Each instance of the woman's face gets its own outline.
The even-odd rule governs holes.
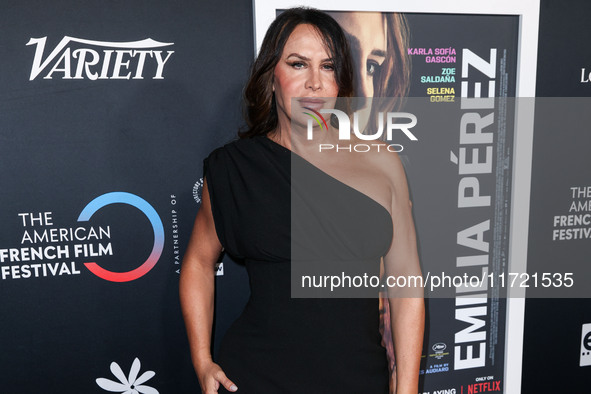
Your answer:
[[[285,45],[280,59],[274,70],[273,85],[280,126],[292,120],[296,120],[303,125],[307,123],[308,117],[303,114],[305,106],[317,111],[322,108],[333,108],[339,90],[336,82],[333,61],[327,51],[318,32],[312,25],[302,24],[296,27],[289,37]],[[294,100],[292,109],[292,98],[299,98]]]
[[[368,12],[336,12],[331,14],[344,30],[350,45],[353,62],[355,67],[354,88],[354,95],[358,97],[374,97],[374,80],[379,74],[380,69],[386,59],[387,43],[385,21],[382,13]]]

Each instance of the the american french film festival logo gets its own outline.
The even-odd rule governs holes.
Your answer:
[[[149,38],[140,41],[116,42],[96,41],[65,36],[52,51],[44,57],[47,37],[37,38],[31,38],[27,44],[36,46],[30,77],[31,81],[41,75],[43,79],[59,78],[64,79],[85,79],[94,80],[117,79],[144,79],[144,73],[146,78],[163,79],[164,68],[174,51],[157,49],[174,45],[174,43],[159,42]],[[148,75],[146,69],[150,70]]]
[[[381,149],[386,149],[391,152],[401,152],[403,149],[403,145],[395,143],[387,143],[386,145],[377,143],[366,143],[346,144],[347,141],[351,141],[351,129],[357,138],[364,141],[376,141],[383,140],[382,136],[385,134],[385,141],[393,141],[394,131],[401,131],[410,141],[416,141],[419,139],[409,130],[417,124],[417,119],[414,114],[403,112],[398,112],[378,113],[378,126],[375,134],[365,134],[360,131],[359,122],[359,113],[354,111],[352,128],[349,116],[344,112],[336,109],[325,109],[315,110],[309,107],[303,107],[306,111],[302,112],[310,117],[307,123],[307,140],[313,140],[314,134],[314,122],[319,126],[321,132],[328,130],[328,123],[323,114],[335,115],[338,120],[338,140],[344,144],[336,144],[322,143],[319,144],[319,152],[332,150],[334,151],[361,152],[378,151]]]
[[[155,266],[163,252],[165,238],[163,224],[156,210],[144,199],[134,194],[123,192],[111,192],[102,195],[89,202],[79,215],[78,222],[87,222],[99,210],[107,206],[114,204],[124,204],[129,205],[138,209],[147,217],[152,227],[154,235],[154,241],[152,250],[147,260],[135,269],[125,272],[113,272],[103,268],[95,262],[87,262],[83,265],[95,275],[103,279],[114,282],[127,282],[135,280],[143,276],[147,273]]]
[[[113,282],[127,282],[135,280],[145,275],[156,265],[162,254],[165,240],[163,224],[156,210],[143,198],[127,192],[111,192],[99,196],[88,203],[80,213],[77,220],[78,224],[71,227],[58,227],[54,220],[52,212],[26,212],[18,213],[23,229],[20,246],[5,248],[0,244],[0,280],[37,278],[42,277],[59,277],[67,275],[80,275],[81,271],[78,262],[83,259],[83,265],[93,274],[102,279]],[[91,220],[94,214],[100,210],[105,209],[114,204],[124,204],[138,209],[147,217],[153,230],[154,240],[149,257],[135,268],[125,272],[115,272],[105,269],[96,262],[98,257],[116,256],[111,238],[111,226],[92,225]]]

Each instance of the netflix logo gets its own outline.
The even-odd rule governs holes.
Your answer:
[[[462,385],[461,394],[472,394],[492,392],[501,392],[500,379],[496,381],[492,381],[482,382],[471,384],[467,386],[466,391]]]

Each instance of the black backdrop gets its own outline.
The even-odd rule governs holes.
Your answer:
[[[253,52],[252,4],[248,1],[210,1],[57,1],[4,1],[0,7],[0,155],[2,159],[0,197],[0,248],[69,246],[70,258],[45,261],[50,264],[66,263],[71,273],[41,275],[25,278],[18,271],[0,282],[0,356],[2,393],[62,392],[105,393],[94,380],[102,378],[119,381],[109,367],[115,361],[127,377],[136,356],[140,362],[140,375],[151,370],[156,375],[144,384],[164,393],[199,392],[192,368],[178,300],[178,252],[185,248],[198,205],[192,194],[202,175],[202,159],[216,146],[233,138],[240,123],[241,92]],[[47,37],[43,61],[64,37],[116,43],[150,39],[172,45],[150,50],[174,51],[164,66],[161,79],[156,79],[155,57],[147,55],[142,79],[88,79],[63,79],[68,73],[56,70],[50,79],[44,79],[63,51],[34,79],[29,81],[36,45],[26,45],[31,38]],[[107,270],[124,272],[139,267],[149,256],[155,236],[145,214],[128,204],[114,204],[101,208],[88,223],[77,222],[79,213],[92,199],[111,192],[126,192],[140,197],[153,207],[164,228],[164,249],[154,268],[136,280],[118,283],[96,277],[83,264],[92,260]],[[73,256],[74,244],[100,244],[94,241],[22,242],[25,230],[110,226],[112,255],[91,258]],[[218,297],[221,332],[241,306],[224,302],[233,292],[220,288],[227,296]],[[91,48],[101,55],[101,66],[105,50],[129,50],[129,44],[121,48],[70,42],[72,77],[77,67],[74,49]],[[51,211],[51,222],[24,227],[20,213],[36,214]],[[128,53],[122,56],[124,76],[127,66],[135,77],[137,60]],[[117,52],[112,53],[108,75],[112,75]],[[18,267],[26,262],[4,261],[2,265]],[[55,67],[65,69],[65,59]],[[231,270],[237,276],[243,271]]]
[[[69,258],[27,263],[6,257],[0,266],[44,265],[37,277],[8,269],[0,281],[0,343],[1,393],[67,392],[104,393],[95,380],[101,378],[119,381],[116,363],[128,378],[134,359],[140,360],[139,375],[151,370],[156,374],[144,383],[163,393],[199,392],[190,361],[178,301],[178,257],[184,250],[198,205],[193,194],[198,194],[203,156],[234,136],[240,121],[240,95],[253,54],[252,2],[248,1],[132,1],[57,1],[4,1],[0,7],[0,156],[3,160],[0,169],[0,249],[58,246],[71,250]],[[535,299],[526,302],[522,393],[586,391],[588,370],[578,366],[582,324],[591,322],[590,301]],[[568,4],[542,0],[537,92],[538,96],[589,96],[590,84],[580,83],[580,68],[591,69],[591,52],[586,48],[591,32],[586,19],[591,7],[581,0]],[[43,60],[65,36],[111,43],[110,48],[78,43],[69,44],[71,49],[117,50],[113,43],[150,39],[172,45],[151,50],[173,51],[162,70],[163,79],[154,79],[156,59],[148,56],[142,79],[63,79],[65,63],[58,64],[51,80],[43,78],[55,64],[55,60],[35,79],[29,80],[36,46],[27,44],[31,38],[47,37]],[[536,219],[545,217],[545,192],[559,174],[555,166],[577,173],[582,186],[589,178],[588,145],[588,134],[579,134],[568,153],[547,161],[543,158],[554,142],[552,135],[536,134],[534,139],[529,270],[550,259],[537,247],[547,239]],[[100,209],[88,223],[78,222],[78,215],[91,200],[111,192],[128,192],[146,201],[155,210],[164,230],[163,251],[154,268],[134,281],[118,283],[103,279],[90,272],[83,264],[93,260],[109,271],[129,271],[141,266],[151,252],[154,234],[145,214],[128,204],[113,204]],[[74,244],[100,244],[94,240],[27,243],[23,238],[25,231],[75,227],[109,227],[112,252],[102,257],[73,256]],[[224,277],[218,277],[215,344],[237,314],[247,293],[244,270],[224,256]],[[50,211],[51,221],[24,226],[22,213],[37,215]],[[583,261],[589,244],[581,243],[563,253]],[[70,57],[73,76],[79,59]],[[116,59],[112,54],[110,72]]]
[[[591,164],[588,151],[591,141],[588,131],[588,123],[584,123],[578,128],[563,127],[559,133],[546,127],[536,127],[534,137],[530,213],[530,228],[528,250],[528,269],[530,273],[587,265],[591,250],[589,240],[551,242],[552,215],[567,214],[568,204],[557,203],[570,193],[568,187],[589,185],[591,177]],[[522,393],[559,393],[574,392],[581,393],[589,391],[589,366],[579,367],[582,325],[591,322],[591,299],[563,299],[531,298],[526,300],[522,377]],[[540,11],[540,24],[536,96],[546,98],[591,97],[591,83],[581,83],[581,68],[591,69],[591,52],[588,47],[591,31],[587,16],[591,11],[591,4],[583,0],[565,3],[550,1],[542,1]]]

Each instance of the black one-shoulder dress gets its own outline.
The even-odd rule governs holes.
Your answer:
[[[235,141],[213,151],[204,162],[204,174],[207,180],[216,232],[227,253],[244,260],[249,276],[251,295],[243,312],[226,333],[216,361],[242,394],[388,393],[388,370],[386,352],[381,343],[377,290],[373,298],[291,298],[291,267],[293,258],[327,260],[358,261],[369,275],[378,275],[380,259],[390,247],[392,236],[392,221],[388,211],[374,200],[325,173],[284,147],[263,136]],[[297,164],[297,180],[293,178],[292,164]]]

